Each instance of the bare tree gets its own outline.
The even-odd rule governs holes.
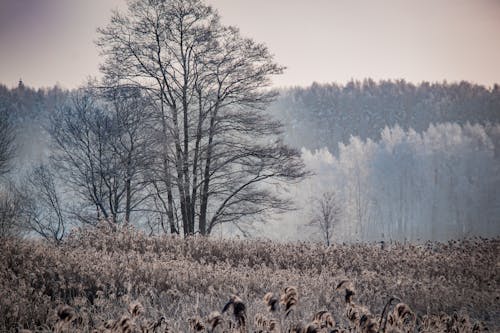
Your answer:
[[[223,223],[237,223],[272,210],[281,211],[289,208],[289,202],[272,191],[271,185],[278,181],[295,182],[306,176],[298,151],[288,148],[277,138],[281,132],[280,124],[270,120],[264,109],[276,95],[268,89],[271,75],[280,74],[284,68],[275,63],[266,47],[240,35],[237,29],[220,25],[218,14],[200,0],[175,0],[171,1],[153,0],[130,0],[127,15],[115,12],[109,25],[99,30],[101,36],[97,43],[106,59],[102,69],[107,79],[142,89],[154,102],[158,122],[156,126],[161,144],[158,148],[157,165],[153,187],[174,231],[176,218],[180,221],[184,235],[196,233],[210,234],[214,227]]]
[[[314,198],[310,211],[311,221],[310,219],[309,225],[318,229],[323,240],[328,247],[330,245],[333,234],[333,230],[335,226],[340,220],[342,211],[335,193],[336,192],[330,191],[322,193],[321,197]]]
[[[138,89],[127,87],[109,85],[101,91],[101,95],[110,106],[112,125],[111,137],[109,144],[112,154],[118,162],[114,167],[116,174],[124,180],[124,207],[122,208],[125,222],[129,223],[132,212],[139,210],[150,196],[146,191],[147,182],[145,177],[151,168],[152,159],[151,148],[153,142],[150,131],[151,125],[151,107]]]
[[[21,190],[22,200],[21,211],[28,229],[35,232],[47,240],[59,243],[63,238],[65,234],[67,221],[61,200],[61,194],[59,191],[60,186],[56,185],[56,177],[51,169],[48,165],[42,164],[33,169],[33,170],[28,176]]]
[[[24,228],[22,214],[22,197],[15,188],[13,184],[5,184],[7,185],[0,188],[0,238],[23,235]]]
[[[86,209],[75,213],[82,222],[96,223],[98,219],[104,219],[111,223],[123,221],[129,223],[131,213],[139,208],[145,199],[145,183],[142,176],[148,164],[148,146],[146,105],[137,89],[111,86],[103,90],[99,90],[89,87],[80,90],[74,94],[68,104],[58,109],[52,118],[50,132],[56,149],[52,158],[67,186],[74,190]]]

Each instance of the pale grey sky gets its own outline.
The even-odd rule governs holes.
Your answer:
[[[314,82],[345,82],[351,79],[405,79],[413,82],[446,80],[450,82],[466,80],[490,86],[494,83],[500,83],[500,0],[208,0],[221,14],[223,23],[238,26],[243,34],[267,45],[280,64],[287,66],[285,74],[274,79],[276,86],[308,85]],[[0,0],[0,82],[13,87],[21,77],[27,85],[38,87],[51,86],[57,83],[64,87],[73,88],[83,83],[89,75],[98,75],[98,64],[102,61],[93,42],[97,36],[94,29],[106,24],[113,8],[125,8],[125,0]]]

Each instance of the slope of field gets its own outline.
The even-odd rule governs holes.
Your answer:
[[[329,310],[338,328],[362,326],[362,313],[378,325],[383,308],[390,296],[395,296],[411,308],[412,314],[394,323],[395,302],[389,306],[390,317],[387,332],[400,330],[437,331],[449,330],[459,327],[460,331],[481,331],[486,327],[494,331],[500,329],[500,264],[499,260],[500,240],[477,239],[457,242],[418,245],[386,244],[333,245],[329,248],[309,243],[280,244],[268,241],[221,240],[193,237],[186,240],[168,236],[149,237],[129,227],[115,233],[103,227],[76,232],[61,245],[57,246],[32,240],[5,240],[1,241],[0,280],[0,331],[16,331],[20,328],[40,331],[75,332],[105,331],[105,327],[115,327],[114,332],[146,332],[146,325],[160,324],[155,331],[184,332],[200,330],[223,332],[239,324],[231,309],[221,315],[222,323],[212,330],[207,317],[214,311],[221,311],[232,295],[236,293],[246,306],[245,321],[247,331],[288,331],[301,322],[306,325],[317,311]],[[271,314],[262,298],[268,291],[279,297],[288,286],[295,286],[298,293],[293,310],[286,318],[283,309]],[[352,304],[345,304],[346,290],[353,290]],[[364,311],[355,319],[352,315],[352,309]],[[333,328],[330,322],[322,331],[330,332]],[[338,288],[339,283],[348,280]]]

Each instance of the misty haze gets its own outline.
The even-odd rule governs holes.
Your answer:
[[[0,5],[0,142],[0,332],[297,332],[479,332],[500,330],[500,48],[495,41],[500,27],[500,5],[494,0],[413,2],[407,0],[359,1],[128,0],[66,2],[62,0],[23,1],[5,0]]]

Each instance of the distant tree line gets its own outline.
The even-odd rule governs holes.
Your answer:
[[[276,117],[285,124],[285,141],[299,148],[318,149],[326,146],[332,153],[338,153],[338,142],[348,143],[351,136],[356,136],[364,140],[369,138],[378,141],[384,128],[398,125],[404,129],[411,128],[420,133],[426,130],[430,124],[452,122],[462,125],[469,123],[487,124],[500,122],[500,87],[497,83],[491,88],[463,81],[458,83],[435,83],[423,82],[418,85],[401,80],[377,82],[371,79],[360,81],[352,81],[345,84],[319,84],[315,83],[308,87],[299,87],[282,90],[279,98],[272,106]]]
[[[37,123],[41,126],[46,123],[49,114],[59,102],[68,96],[69,91],[57,86],[35,89],[25,84],[21,78],[18,84],[15,88],[9,88],[5,85],[0,83],[0,109],[7,113],[11,122],[16,125],[17,130],[23,126],[33,123]]]
[[[318,192],[336,191],[335,195],[317,199],[313,202],[320,207],[315,209],[313,217],[323,239],[329,239],[324,235],[332,235],[336,241],[355,240],[371,241],[382,240],[443,240],[477,236],[495,237],[499,234],[500,196],[500,124],[486,126],[454,123],[444,123],[431,126],[420,134],[412,129],[404,130],[398,126],[384,128],[379,141],[365,140],[353,136],[347,144],[340,144],[338,156],[334,156],[326,149],[311,151],[304,148],[303,157],[306,165],[314,171],[315,176],[298,185],[293,191],[300,202],[306,202],[310,196],[317,196]],[[337,208],[342,214],[334,214]]]

